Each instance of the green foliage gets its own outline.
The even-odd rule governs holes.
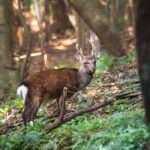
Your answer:
[[[25,5],[27,5],[31,4],[31,1],[33,0],[25,0],[23,1]]]
[[[108,114],[108,113],[111,114],[115,112],[120,112],[129,110],[127,111],[131,111],[136,108],[140,108],[142,104],[141,102],[138,103],[133,105],[131,101],[128,99],[126,100],[117,100],[115,104],[112,106],[114,107],[110,106],[110,105],[105,108],[104,112]]]
[[[134,111],[115,113],[109,117],[104,115],[101,119],[97,119],[96,117],[87,115],[82,116],[77,118],[57,129],[53,131],[48,135],[44,134],[43,129],[47,123],[43,123],[43,121],[38,119],[37,120],[34,127],[30,126],[21,130],[10,133],[9,136],[0,136],[0,147],[1,149],[5,144],[5,148],[11,150],[15,150],[19,149],[28,150],[28,149],[35,150],[41,149],[45,150],[52,149],[71,149],[76,150],[80,149],[85,150],[99,150],[100,147],[107,150],[115,150],[120,149],[124,150],[137,149],[137,150],[142,149],[143,145],[145,144],[149,134],[146,126],[144,123],[144,114],[143,110],[138,109]]]
[[[122,113],[116,113],[111,117],[106,119],[102,119],[98,120],[97,118],[93,118],[92,120],[80,120],[80,116],[78,119],[78,123],[72,123],[72,125],[65,125],[61,128],[52,133],[57,135],[55,136],[58,137],[58,132],[59,134],[59,138],[64,137],[64,136],[69,139],[70,139],[72,144],[71,148],[74,149],[91,150],[95,150],[100,148],[100,146],[104,148],[105,149],[115,150],[116,149],[132,149],[142,148],[146,141],[145,141],[148,137],[148,130],[144,124],[143,117],[143,111],[139,110],[134,111],[136,112],[129,112],[131,113],[126,112]]]
[[[16,106],[20,108],[23,108],[24,104],[23,100],[22,100],[19,98],[18,97],[15,101],[14,105],[15,103],[15,107]]]
[[[25,150],[32,149],[30,150],[38,149],[42,141],[42,133],[38,132],[34,130],[32,131],[33,130],[26,132],[16,132],[12,133],[7,137],[8,136],[4,137],[1,137],[0,147],[1,149],[4,145],[5,147],[6,148],[10,150],[18,150],[20,149]]]
[[[102,54],[100,58],[97,62],[96,73],[101,73],[102,71],[109,70],[114,63],[115,63],[116,66],[122,67],[126,65],[127,63],[131,63],[132,62],[136,59],[135,57],[135,53],[133,52],[131,53],[130,54],[119,58],[115,58],[114,56],[106,54],[107,53]]]
[[[130,63],[134,61],[136,59],[134,51],[131,53],[129,53],[129,54],[119,58],[119,61],[116,62],[119,64],[116,64],[120,66],[120,67],[124,66],[128,63]]]
[[[96,71],[96,73],[99,73],[105,70],[108,70],[113,63],[115,59],[115,57],[107,54],[105,53],[106,54],[102,54],[100,58],[97,62]]]

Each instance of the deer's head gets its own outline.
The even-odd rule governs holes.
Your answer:
[[[77,52],[78,50],[79,54],[76,54],[75,57],[80,63],[81,64],[80,71],[84,73],[94,73],[96,66],[96,61],[100,56],[100,52],[96,47],[94,44],[94,40],[93,42],[91,41],[88,42],[90,43],[92,48],[91,53],[91,54],[86,56],[86,55],[83,54],[83,50],[82,49],[78,47],[78,45],[76,46]]]

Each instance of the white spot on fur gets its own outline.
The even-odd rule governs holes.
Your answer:
[[[29,122],[30,126],[34,126],[34,125],[33,121],[31,121]]]
[[[28,90],[27,86],[23,85],[20,85],[17,90],[17,95],[22,98],[24,102],[25,102],[28,91]]]

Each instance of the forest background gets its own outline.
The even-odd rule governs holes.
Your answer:
[[[145,124],[143,99],[141,95],[141,87],[139,82],[137,60],[135,52],[136,46],[135,29],[137,5],[139,3],[131,0],[38,0],[0,0],[0,67],[1,71],[0,76],[0,115],[1,119],[0,126],[0,148],[5,149],[95,149],[145,149],[149,147],[147,143],[149,135],[148,130]],[[21,112],[23,105],[20,100],[16,95],[16,89],[21,80],[29,74],[42,70],[66,67],[74,67],[78,68],[79,64],[75,60],[73,55],[77,52],[76,43],[88,54],[91,47],[88,42],[90,30],[98,36],[100,43],[101,58],[97,62],[96,73],[90,85],[85,89],[83,93],[76,96],[77,102],[67,102],[68,111],[66,115],[72,112],[104,100],[113,100],[113,104],[100,109],[93,112],[76,118],[70,123],[61,126],[48,134],[41,130],[49,125],[56,118],[50,117],[55,107],[55,103],[47,106],[42,112],[39,112],[34,128],[30,126],[26,129],[22,126],[21,117]]]

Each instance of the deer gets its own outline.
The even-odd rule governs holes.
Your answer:
[[[17,89],[17,95],[21,97],[24,102],[24,109],[22,115],[23,124],[25,125],[29,122],[33,123],[39,108],[43,102],[45,97],[48,96],[49,100],[54,99],[56,99],[58,104],[58,112],[61,107],[59,101],[60,97],[61,97],[63,92],[63,88],[66,87],[67,89],[67,94],[66,99],[68,99],[72,97],[75,93],[83,89],[89,84],[93,77],[96,67],[96,61],[100,56],[100,51],[95,48],[97,47],[94,47],[94,42],[89,41],[91,45],[91,54],[89,55],[85,55],[83,54],[83,50],[77,46],[78,55],[76,53],[75,57],[80,63],[81,64],[79,69],[75,68],[64,68],[48,70],[40,71],[36,73],[27,76],[20,84]]]

